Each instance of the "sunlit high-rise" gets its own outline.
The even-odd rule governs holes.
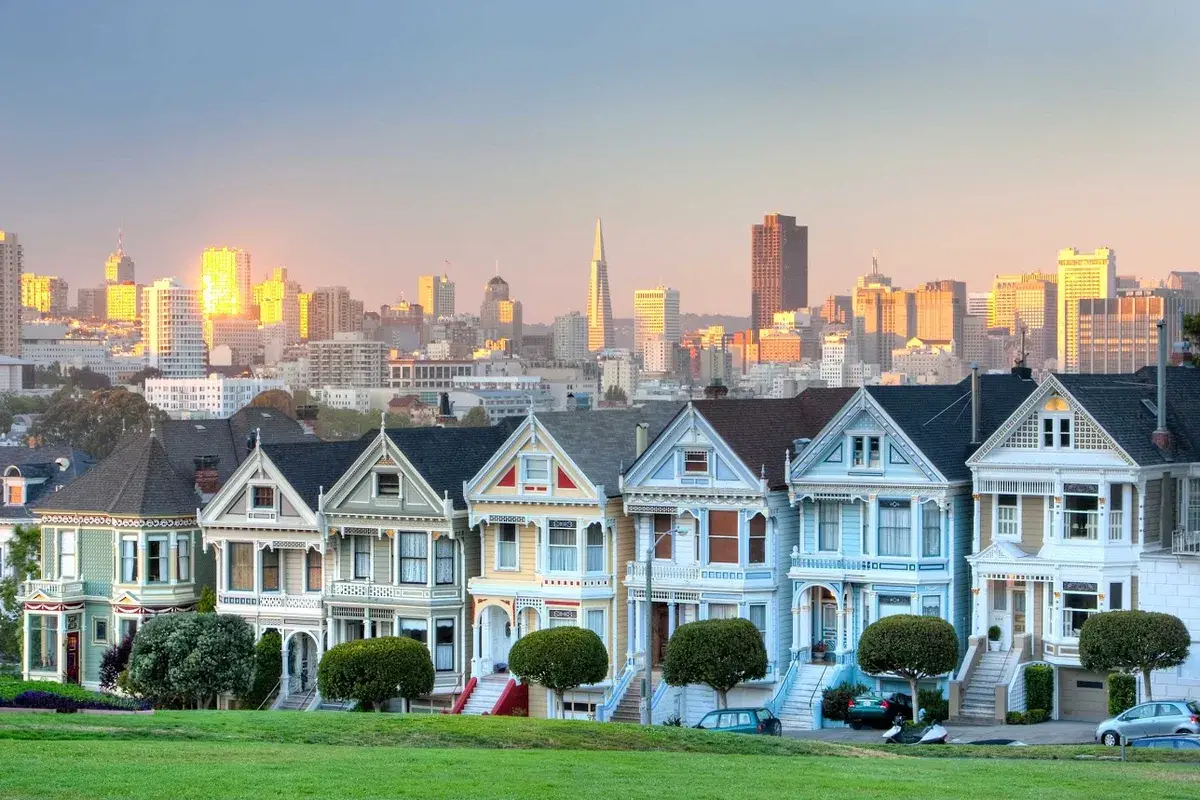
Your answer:
[[[1060,371],[1069,373],[1079,371],[1079,301],[1087,299],[1104,299],[1116,296],[1116,253],[1111,249],[1104,246],[1086,254],[1071,247],[1058,251],[1058,271],[1057,290],[1058,294],[1057,349]]]
[[[681,335],[679,290],[664,286],[660,286],[652,289],[639,289],[634,291],[634,350],[636,355],[642,355],[647,343],[658,338],[671,344],[679,344]]]
[[[596,224],[593,257],[590,267],[589,294],[586,313],[588,320],[588,348],[591,353],[611,348],[614,344],[611,298],[609,286],[608,271],[601,221],[598,217]]]
[[[0,230],[0,355],[19,356],[20,338],[21,277],[23,270],[23,251],[15,233]]]
[[[751,328],[757,330],[772,327],[775,312],[808,307],[808,226],[797,226],[795,217],[775,213],[765,215],[763,223],[751,225]]]
[[[131,283],[135,282],[135,265],[133,259],[123,250],[123,232],[118,232],[117,250],[109,255],[105,263],[105,284]]]
[[[202,312],[206,318],[221,316],[246,316],[250,313],[252,304],[251,275],[251,256],[246,250],[214,247],[205,250],[202,255],[200,288]]]
[[[426,316],[431,317],[435,320],[453,317],[455,313],[455,283],[449,280],[448,276],[424,275],[418,277],[418,302]]]
[[[300,284],[289,279],[287,269],[282,266],[274,269],[269,278],[254,286],[252,299],[259,310],[259,322],[264,328],[275,325],[282,325],[285,344],[295,344],[301,340]]]
[[[60,317],[66,315],[68,303],[68,285],[66,281],[56,276],[47,276],[24,273],[21,276],[21,303],[23,308],[54,317]]]
[[[186,287],[176,278],[161,278],[143,289],[142,339],[146,356],[146,366],[160,370],[164,378],[205,377],[206,361],[199,291]]]

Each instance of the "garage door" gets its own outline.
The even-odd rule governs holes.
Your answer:
[[[1077,669],[1061,668],[1059,672],[1060,718],[1089,721],[1099,721],[1108,717],[1107,706],[1106,675]]]

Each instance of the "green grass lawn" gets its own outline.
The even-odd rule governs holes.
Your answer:
[[[423,798],[661,798],[739,798],[837,796],[872,798],[960,798],[964,796],[1065,799],[1122,797],[1189,798],[1200,796],[1200,765],[965,758],[913,758],[926,748],[892,749],[626,725],[499,718],[320,713],[166,712],[143,716],[0,714],[0,798],[290,798],[418,797]],[[953,748],[940,753],[990,754],[995,750],[1018,754],[1022,748]]]

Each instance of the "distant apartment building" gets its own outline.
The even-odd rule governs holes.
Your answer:
[[[440,394],[454,390],[454,379],[460,377],[469,377],[475,375],[475,363],[472,359],[444,360],[424,359],[408,357],[390,359],[387,364],[388,372],[388,386],[396,391],[397,395],[416,395],[425,403],[436,403]]]
[[[255,305],[259,308],[258,322],[264,327],[276,325],[282,326],[284,342],[287,346],[301,342],[300,284],[289,279],[287,269],[281,266],[272,271],[271,277],[254,286],[253,292]]]
[[[99,287],[80,287],[77,291],[76,314],[78,318],[86,320],[104,319],[106,310],[106,289],[103,285]]]
[[[626,350],[608,350],[600,357],[601,377],[600,392],[602,400],[610,390],[619,389],[628,400],[633,398],[638,380],[638,367],[630,352]]]
[[[418,277],[418,303],[422,307],[424,314],[434,319],[451,318],[455,315],[455,283],[449,280],[448,276],[424,275]]]
[[[161,278],[143,289],[142,341],[145,352],[145,365],[159,370],[165,378],[202,378],[206,372],[206,362],[200,292],[186,287],[176,278]]]
[[[968,292],[967,299],[966,314],[976,316],[987,316],[989,309],[990,300],[991,296],[989,292]]]
[[[231,364],[245,366],[254,363],[262,346],[262,336],[258,321],[252,318],[223,317],[209,320],[211,334],[210,349],[214,350],[219,347],[225,346],[230,348]]]
[[[988,312],[988,329],[1004,329],[1018,339],[1024,333],[1026,359],[1029,366],[1043,369],[1048,361],[1054,361],[1057,368],[1058,285],[1056,273],[1035,273],[998,275],[994,280]]]
[[[956,354],[950,344],[942,342],[924,342],[918,338],[914,338],[904,347],[893,351],[891,372],[904,375],[908,383],[917,384],[943,384],[956,383],[962,379],[967,370],[961,358]]]
[[[797,226],[795,217],[774,213],[765,215],[763,223],[751,225],[751,328],[755,330],[771,326],[774,313],[778,311],[804,308],[808,306],[808,226]]]
[[[23,271],[23,251],[16,234],[0,230],[0,355],[15,357],[20,356],[20,333],[21,275]]]
[[[858,357],[866,363],[878,364],[883,371],[889,369],[892,351],[906,342],[916,334],[916,311],[914,294],[892,286],[891,279],[876,272],[859,279],[854,296],[854,332],[858,340]]]
[[[307,327],[307,340],[312,341],[330,341],[339,333],[361,332],[363,328],[363,302],[352,299],[348,289],[342,286],[332,287],[319,287],[312,292],[306,305],[301,296],[301,324],[302,332]],[[307,325],[305,325],[305,309],[307,309]]]
[[[144,395],[147,403],[164,411],[173,419],[226,419],[248,405],[259,393],[270,390],[289,390],[282,380],[267,378],[235,378],[214,374],[206,377],[192,378],[147,378]]]
[[[143,287],[131,282],[116,284],[110,284],[105,287],[105,298],[106,304],[105,319],[110,322],[134,322],[140,320],[142,313]]]
[[[680,318],[680,296],[678,290],[665,286],[661,286],[651,289],[639,289],[634,291],[634,355],[643,355],[646,343],[659,338],[673,344],[678,344],[682,334]]]
[[[764,329],[760,334],[758,346],[758,355],[760,363],[796,363],[802,361],[804,345],[802,334],[794,329]]]
[[[202,252],[200,285],[202,312],[205,319],[225,316],[246,317],[251,313],[252,301],[251,274],[251,255],[243,249],[209,247]]]
[[[962,337],[962,320],[966,312],[967,298],[966,283],[954,280],[941,280],[926,283],[912,291],[914,309],[916,317],[914,335],[924,342],[959,342]]]
[[[1086,374],[1129,373],[1157,363],[1158,332],[1157,324],[1160,319],[1166,323],[1165,334],[1169,345],[1181,339],[1180,319],[1182,314],[1200,313],[1200,299],[1185,296],[1181,291],[1159,290],[1130,290],[1113,299],[1083,299],[1078,302],[1078,372]]]
[[[21,276],[21,307],[53,317],[66,316],[68,304],[68,282],[56,276],[44,276],[25,272]]]
[[[576,311],[555,318],[552,328],[552,352],[554,360],[570,363],[579,363],[589,359],[588,338],[588,318]]]
[[[851,386],[854,368],[860,361],[855,335],[848,330],[843,329],[828,332],[823,336],[820,370],[820,377],[827,387],[836,388]]]
[[[112,380],[116,380],[116,367],[109,357],[109,350],[103,339],[94,337],[82,338],[67,338],[67,325],[51,324],[26,324],[21,326],[21,345],[22,359],[42,368],[49,368],[56,365],[61,371],[69,368],[82,369],[87,368],[96,373],[106,375]]]
[[[1190,297],[1200,297],[1200,271],[1171,271],[1164,282],[1164,288],[1179,291]]]
[[[1079,301],[1089,299],[1108,299],[1116,296],[1116,254],[1111,248],[1099,248],[1089,253],[1083,253],[1072,247],[1058,251],[1057,310],[1057,352],[1060,372],[1072,373],[1079,371]]]
[[[365,340],[362,333],[344,332],[336,334],[333,339],[321,341],[310,341],[308,345],[309,359],[309,386],[345,388],[371,388],[387,386],[388,364],[388,349],[383,342]]]

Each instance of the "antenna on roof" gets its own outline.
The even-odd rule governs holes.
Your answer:
[[[872,249],[872,275],[879,275],[878,261],[879,253],[878,249]]]

